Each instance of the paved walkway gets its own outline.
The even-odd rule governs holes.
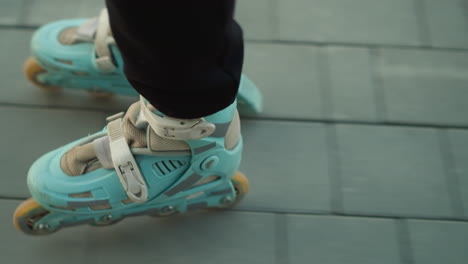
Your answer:
[[[265,98],[265,112],[259,116],[244,119],[245,152],[242,169],[251,178],[252,192],[236,210],[225,212],[205,212],[163,219],[141,217],[128,220],[108,228],[79,227],[67,229],[48,237],[36,238],[19,234],[10,224],[13,210],[28,194],[25,178],[29,166],[40,154],[102,128],[106,115],[125,109],[134,99],[120,97],[105,103],[91,99],[85,93],[68,91],[52,96],[42,93],[26,81],[21,70],[23,60],[28,57],[31,34],[40,24],[60,18],[94,16],[103,5],[95,0],[1,0],[0,5],[0,120],[2,130],[0,160],[2,175],[0,179],[0,263],[194,263],[361,264],[365,263],[438,264],[468,264],[468,1],[459,0],[239,0],[237,16],[244,27],[247,41],[245,72],[260,86]]]

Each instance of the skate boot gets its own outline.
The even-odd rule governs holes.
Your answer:
[[[32,197],[25,201],[15,210],[13,222],[16,228],[25,233],[35,235],[49,234],[64,227],[86,224],[103,226],[115,223],[126,217],[139,215],[164,216],[204,208],[226,208],[234,205],[249,191],[248,179],[242,173],[237,171],[241,160],[242,142],[240,131],[240,122],[235,103],[216,113],[199,119],[179,119],[166,116],[157,110],[142,97],[140,101],[130,106],[125,115],[121,113],[109,117],[107,126],[101,131],[66,145],[46,154],[37,160],[29,170],[27,182]]]
[[[103,9],[98,18],[87,19],[74,19],[57,21],[43,26],[34,34],[31,44],[32,57],[26,60],[24,68],[26,77],[34,84],[47,91],[58,91],[62,88],[80,89],[85,90],[94,96],[100,98],[109,98],[114,94],[133,96],[137,97],[138,93],[133,89],[125,77],[123,71],[123,62],[120,52],[115,43],[110,29],[107,10]],[[239,112],[243,114],[254,114],[260,112],[262,107],[261,95],[258,88],[243,74],[238,94]]]

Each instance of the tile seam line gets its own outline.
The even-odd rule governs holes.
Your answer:
[[[464,205],[461,186],[459,176],[455,172],[456,167],[456,163],[455,156],[452,150],[453,145],[451,141],[447,130],[437,130],[437,134],[442,163],[445,175],[445,181],[447,185],[447,191],[449,195],[449,200],[452,211],[454,217],[460,218],[464,218]]]
[[[264,117],[260,116],[256,117],[250,116],[244,116],[241,120],[258,121],[274,121],[285,122],[306,123],[329,124],[358,125],[378,126],[399,127],[412,127],[431,128],[454,129],[468,129],[468,125],[451,125],[447,124],[425,123],[397,122],[379,121],[381,122],[358,120],[341,120],[337,119],[293,118],[269,117]],[[13,108],[17,108],[35,110],[70,110],[77,111],[109,114],[115,112],[124,110],[116,108],[107,110],[95,108],[75,107],[69,107],[53,105],[42,105],[24,104],[0,102],[0,107]]]
[[[327,42],[315,41],[293,40],[269,39],[268,40],[249,38],[244,38],[246,43],[271,44],[285,44],[294,45],[319,46],[343,47],[366,48],[376,48],[393,49],[397,49],[408,50],[406,49],[437,51],[460,52],[468,52],[468,48],[444,47],[421,45],[388,44],[365,43],[351,42]],[[14,24],[0,24],[0,29],[7,29],[30,30],[34,30],[38,29],[41,25]]]
[[[430,29],[429,22],[427,15],[427,7],[426,0],[414,0],[413,6],[414,10],[413,10],[417,20],[416,26],[418,27],[419,39],[421,43],[427,43],[426,46],[429,47],[433,47],[432,42],[432,37],[430,33]]]
[[[340,166],[342,162],[341,158],[339,154],[339,144],[338,133],[335,125],[331,124],[326,127],[326,141],[328,160],[329,179],[330,187],[330,198],[331,213],[339,215],[344,213],[344,202],[342,190],[343,186],[342,172]]]
[[[386,97],[386,93],[384,85],[384,79],[382,75],[381,70],[382,60],[381,49],[377,48],[371,48],[368,50],[370,71],[369,70],[370,79],[372,84],[372,88],[374,103],[374,108],[376,112],[376,118],[381,122],[386,122],[388,114],[388,109]]]
[[[242,118],[242,120],[261,121],[275,121],[286,122],[307,123],[328,124],[357,125],[376,126],[399,127],[429,128],[450,129],[468,129],[468,124],[464,125],[436,124],[437,123],[422,123],[400,122],[380,121],[374,122],[376,121],[352,120],[326,119],[313,118],[309,119],[305,118],[287,118],[265,117],[257,117],[247,116]]]
[[[415,264],[414,259],[413,248],[410,236],[410,232],[408,224],[408,221],[405,219],[396,219],[395,222],[396,234],[398,242],[398,246],[400,255],[400,259],[402,263],[403,264]]]
[[[437,46],[419,45],[390,44],[365,43],[351,42],[325,42],[313,41],[291,40],[285,40],[271,39],[267,40],[259,39],[245,38],[246,43],[261,44],[283,44],[308,46],[327,47],[339,47],[362,48],[377,48],[390,49],[413,50],[443,51],[462,52],[468,52],[468,48],[448,47]]]
[[[18,15],[18,24],[23,25],[21,24],[26,24],[28,17],[31,12],[31,7],[32,1],[30,0],[17,0],[22,2],[21,3],[22,7]]]
[[[289,264],[289,252],[288,229],[288,216],[284,214],[274,214],[275,228],[276,228],[275,233],[276,238],[275,245],[275,264]]]
[[[390,220],[400,220],[433,221],[443,222],[464,223],[468,224],[468,219],[450,218],[421,217],[413,216],[406,216],[408,217],[400,216],[391,216],[377,215],[355,214],[338,214],[322,213],[300,212],[286,212],[266,210],[233,209],[225,211],[233,212],[246,213],[253,213],[275,215],[303,216],[336,217],[357,218],[375,219]],[[0,201],[22,201],[27,198],[0,196]]]
[[[96,108],[88,107],[90,108],[84,107],[63,106],[57,105],[44,105],[28,104],[18,103],[0,102],[0,107],[15,108],[27,109],[34,110],[69,110],[87,112],[94,112],[104,113],[115,112],[125,110],[121,106],[119,111],[119,107],[114,107],[115,109],[111,108],[107,110]]]
[[[449,217],[434,217],[402,216],[382,215],[360,214],[355,214],[345,213],[341,214],[331,213],[324,213],[302,212],[285,212],[268,210],[254,209],[253,210],[247,209],[232,209],[231,212],[243,212],[260,213],[269,214],[297,216],[303,216],[336,217],[359,218],[373,219],[392,220],[402,220],[425,221],[452,222],[468,224],[468,219],[464,219]]]
[[[381,122],[358,120],[341,120],[337,119],[293,118],[269,117],[264,117],[260,116],[256,117],[248,116],[244,116],[241,120],[258,121],[271,121],[286,122],[301,123],[326,124],[349,125],[383,126],[390,127],[401,127],[424,128],[453,129],[468,130],[468,124],[464,125],[453,125],[447,124],[425,123],[398,122],[380,121]],[[124,110],[124,107],[117,107],[106,110],[94,108],[76,107],[70,107],[51,105],[50,106],[44,105],[39,105],[15,103],[0,102],[0,107],[25,109],[36,110],[67,110],[97,113],[110,114]]]

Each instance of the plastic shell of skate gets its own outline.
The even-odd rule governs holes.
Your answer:
[[[136,96],[137,94],[124,77],[122,64],[120,53],[115,44],[111,43],[108,46],[114,56],[112,56],[116,69],[111,72],[104,72],[96,65],[96,54],[95,47],[93,42],[85,42],[68,45],[62,44],[59,40],[59,36],[63,30],[73,27],[77,27],[87,20],[82,19],[72,19],[59,21],[44,25],[34,33],[31,43],[31,49],[32,57],[27,60],[24,67],[25,74],[28,79],[38,86],[48,91],[58,91],[57,87],[75,89],[85,90],[101,98],[114,94],[131,95]]]
[[[32,196],[17,208],[13,219],[15,227],[25,233],[35,235],[50,234],[62,228],[82,224],[89,224],[97,226],[103,226],[115,223],[126,217],[142,215],[163,216],[205,208],[224,208],[236,204],[249,190],[247,178],[237,170],[241,161],[242,141],[241,135],[233,146],[226,147],[224,134],[237,107],[233,104],[224,110],[203,119],[209,123],[215,125],[216,129],[212,135],[196,140],[185,140],[190,147],[190,151],[154,152],[144,149],[132,149],[132,153],[143,179],[147,194],[144,200],[136,202],[128,197],[128,193],[115,169],[100,169],[78,176],[69,176],[62,171],[60,164],[62,156],[72,147],[84,144],[106,135],[110,122],[102,131],[68,144],[44,155],[33,164],[28,173],[28,186]]]

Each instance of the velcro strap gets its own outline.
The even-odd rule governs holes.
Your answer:
[[[126,192],[128,197],[133,201],[137,203],[143,203],[147,200],[148,192],[146,183],[142,175],[124,136],[122,124],[122,118],[119,118],[110,122],[107,127],[108,131],[109,143],[113,165]]]

